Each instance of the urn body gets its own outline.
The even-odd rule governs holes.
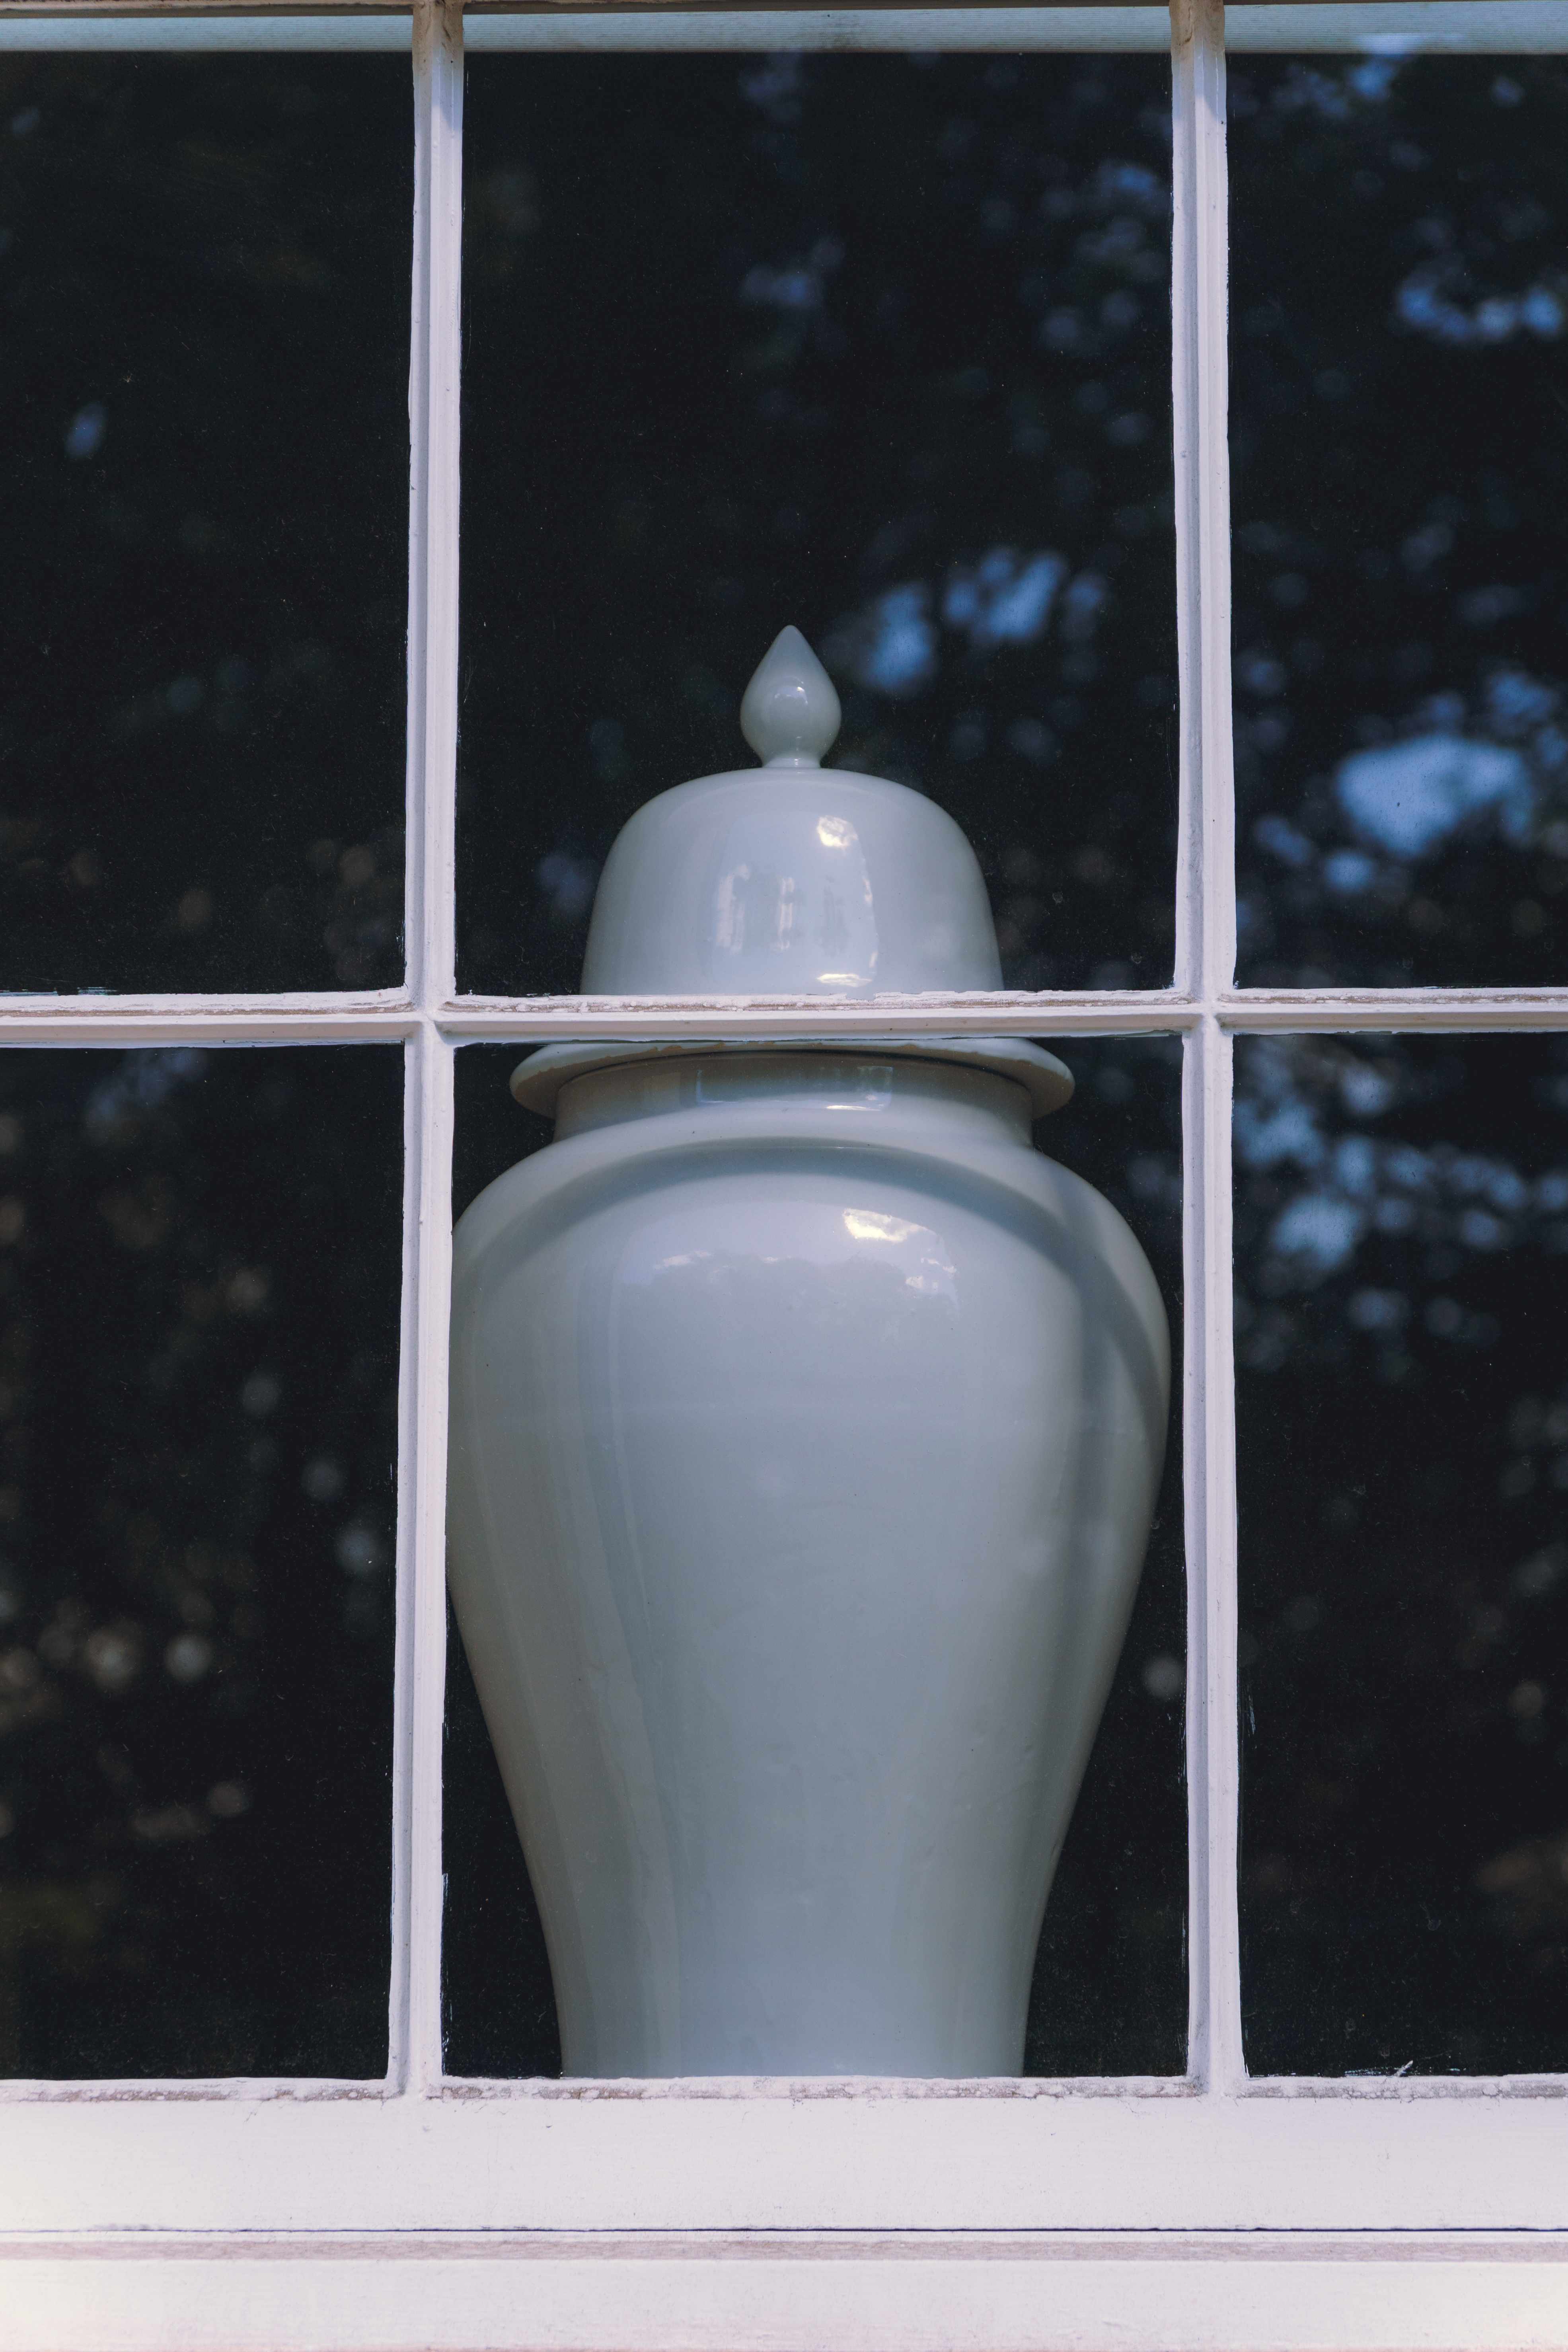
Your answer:
[[[1032,1968],[1047,1890],[1126,1626],[1162,1467],[1169,1381],[1166,1318],[1143,1252],[1112,1207],[1030,1146],[1028,1095],[1007,1075],[919,1055],[773,1048],[589,1069],[563,1089],[557,1140],[490,1186],[458,1225],[454,1288],[449,1563],[454,1601],[544,1922],[568,2074],[1001,2075],[1019,2071]]]

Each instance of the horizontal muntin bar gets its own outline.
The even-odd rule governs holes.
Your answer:
[[[768,1040],[832,1036],[893,1039],[932,1034],[1016,1034],[1177,1031],[1195,1025],[1202,1010],[1194,1000],[1163,990],[1110,992],[877,998],[872,1000],[606,999],[595,997],[512,1000],[478,997],[454,1000],[435,1015],[443,1032],[458,1042],[480,1042],[488,1038],[542,1041],[562,1036],[651,1041],[683,1035]]]
[[[1480,1032],[1568,1030],[1568,989],[1230,990],[1209,1001],[1169,990],[1032,992],[833,1000],[458,996],[423,1012],[400,992],[357,996],[0,996],[0,1048],[154,1045],[195,1039],[216,1045],[396,1042],[429,1024],[458,1045],[500,1040],[528,1044],[563,1037],[653,1042],[683,1035],[786,1042],[792,1038],[1183,1034],[1209,1017],[1235,1034],[1354,1031]]]
[[[592,7],[466,13],[465,44],[468,52],[851,51],[1165,51],[1170,38],[1167,9],[1110,0],[1112,5],[977,7],[715,10]],[[1227,11],[1226,47],[1230,52],[1554,54],[1568,51],[1568,0],[1241,0]],[[242,52],[266,50],[324,53],[406,52],[410,45],[409,13],[351,10],[191,13],[177,7],[142,15],[59,1],[47,11],[0,0],[0,51]]]
[[[433,1015],[445,1034],[464,1044],[491,1038],[541,1041],[562,1036],[656,1040],[682,1034],[780,1039],[837,1035],[894,1038],[934,1034],[1040,1035],[1182,1034],[1209,1016],[1237,1034],[1260,1032],[1568,1030],[1568,990],[1232,990],[1210,1001],[1166,991],[1071,992],[872,1000],[865,1003],[747,1000],[457,999]]]
[[[398,2104],[407,2095],[425,2103],[589,2102],[593,2104],[840,2102],[846,2097],[918,2103],[945,2100],[1016,2105],[1018,2102],[1125,2099],[1198,2102],[1209,2109],[1264,2100],[1311,2102],[1568,2101],[1568,2073],[1506,2075],[1260,2076],[1248,2078],[1229,2092],[1216,2094],[1185,2075],[960,2078],[923,2077],[748,2077],[600,2078],[446,2076],[421,2092],[405,2095],[385,2078],[252,2077],[10,2078],[0,2082],[0,2106],[33,2105],[272,2104]]]
[[[246,2077],[14,2078],[0,2080],[0,2112],[7,2105],[86,2105],[97,2104],[351,2103],[390,2105],[404,2098],[459,2105],[488,2101],[547,2101],[611,2105],[658,2103],[841,2102],[847,2095],[895,2101],[989,2099],[1009,2105],[1038,2099],[1203,2099],[1203,2088],[1189,2076],[975,2077],[777,2076],[644,2078],[446,2076],[424,2089],[405,2093],[384,2078]]]
[[[592,2078],[445,2076],[429,2095],[449,2100],[506,2101],[537,2099],[645,2102],[655,2101],[837,2100],[848,2095],[888,2100],[1017,2101],[1121,2099],[1192,2101],[1210,2110],[1258,2099],[1381,2101],[1568,2100],[1568,2074],[1456,2076],[1389,2074],[1378,2076],[1250,2076],[1227,2092],[1207,2088],[1192,2075],[1161,2075],[963,2078],[788,2077]]]
[[[1168,10],[1157,6],[1110,5],[1031,7],[765,10],[559,9],[465,16],[465,48],[469,55],[524,51],[774,53],[785,50],[1167,51],[1170,42]],[[108,16],[14,16],[0,12],[0,49],[182,51],[406,52],[411,45],[407,16],[303,15]]]
[[[1244,0],[1226,8],[1226,52],[1415,54],[1425,52],[1485,54],[1558,54],[1568,48],[1568,6],[1563,0]]]
[[[338,2103],[386,2105],[404,2095],[390,2077],[238,2076],[214,2077],[120,2077],[87,2078],[15,2077],[0,2079],[0,2112],[7,2106],[165,2104],[171,2105],[223,2104],[238,2105],[285,2103],[303,2105]],[[6,2241],[0,2231],[0,2256]]]
[[[417,1032],[421,1019],[405,992],[386,992],[335,997],[300,994],[125,995],[0,995],[0,1049],[44,1046],[102,1045],[118,1048],[196,1040],[216,1044],[394,1042]]]
[[[1553,989],[1236,990],[1216,1000],[1211,1008],[1223,1026],[1240,1034],[1267,1032],[1552,1030],[1568,1027],[1568,991]]]

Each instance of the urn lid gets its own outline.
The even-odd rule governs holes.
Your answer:
[[[873,998],[890,993],[993,992],[1002,985],[999,953],[984,882],[969,842],[952,818],[921,793],[893,782],[819,764],[839,731],[840,704],[832,681],[799,630],[784,627],[751,679],[741,705],[741,729],[762,765],[700,778],[660,793],[633,814],[614,843],[597,888],[581,982],[584,995]],[[788,1040],[794,1050],[854,1051],[873,1045],[879,1056],[953,1061],[990,1069],[1023,1086],[1038,1118],[1068,1100],[1074,1081],[1062,1063],[1028,1040],[963,1035],[870,1040],[842,1036]],[[552,1045],[530,1055],[513,1074],[512,1092],[526,1107],[553,1114],[561,1087],[588,1070],[657,1056],[758,1050],[754,1045],[685,1038],[657,1045],[602,1042]]]
[[[929,798],[900,783],[819,764],[840,728],[840,703],[829,676],[797,629],[784,628],[748,685],[741,708],[741,729],[763,765],[700,778],[660,793],[636,813],[615,841],[598,886],[583,972],[584,993],[865,997],[894,992],[994,991],[1002,985],[998,950],[985,887],[974,853],[958,825]]]

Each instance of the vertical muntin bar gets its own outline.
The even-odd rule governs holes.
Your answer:
[[[1231,1297],[1231,1043],[1216,1011],[1234,982],[1236,929],[1230,646],[1226,122],[1223,0],[1173,0],[1173,372],[1182,730],[1176,985],[1202,1000],[1205,1017],[1184,1049],[1184,1475],[1188,1570],[1189,2065],[1194,2079],[1221,2095],[1245,2080],[1240,2035],[1237,1863],[1238,1762],[1236,1685],[1237,1560]]]
[[[441,1781],[446,1654],[444,1542],[453,1053],[435,1017],[454,994],[454,884],[458,562],[458,427],[463,64],[461,0],[415,0],[413,42],[416,154],[411,332],[406,940],[409,988],[422,1019],[407,1048],[403,1346],[399,1409],[398,1621],[394,1801],[394,1878],[390,2077],[395,2087],[422,2096],[440,2081]]]
[[[1226,111],[1223,0],[1173,0],[1173,372],[1177,562],[1178,660],[1182,696],[1175,986],[1211,1003],[1232,985],[1235,967],[1234,789],[1231,730]]]

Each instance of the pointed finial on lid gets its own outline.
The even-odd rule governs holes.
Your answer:
[[[781,631],[751,679],[741,705],[741,727],[747,741],[766,766],[816,767],[838,733],[841,719],[839,698],[826,670],[798,629],[788,625]]]

